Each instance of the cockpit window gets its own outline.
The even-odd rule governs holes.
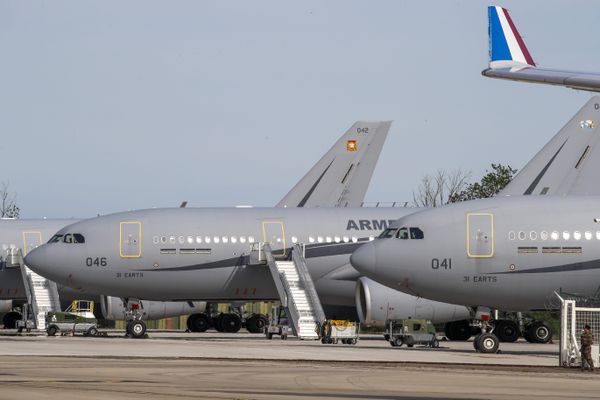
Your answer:
[[[53,236],[52,237],[48,242],[49,243],[53,243],[61,241],[61,240],[63,236],[62,234],[57,234]]]
[[[404,227],[403,227],[399,229],[397,234],[396,237],[400,239],[408,239],[409,237],[408,232],[408,228]]]
[[[415,227],[411,227],[410,230],[410,238],[413,239],[422,239],[424,238],[424,234],[423,231],[419,228]]]
[[[380,234],[378,238],[392,238],[396,232],[397,230],[397,228],[390,228],[386,229]]]
[[[61,240],[65,243],[71,244],[72,243],[85,243],[85,239],[83,235],[78,233],[70,234],[72,233],[66,233],[68,234],[60,235],[56,235],[52,238],[50,242],[57,242]]]

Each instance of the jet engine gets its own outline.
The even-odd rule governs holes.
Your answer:
[[[366,277],[362,277],[357,280],[355,295],[357,312],[361,322],[367,325],[384,325],[387,320],[394,319],[426,319],[436,323],[468,319],[470,318],[470,311],[465,307],[415,297],[380,284]]]
[[[0,314],[8,313],[12,310],[13,304],[12,300],[0,300]]]
[[[153,320],[205,312],[206,307],[206,302],[186,302],[182,301],[174,302],[140,300],[139,305],[143,315],[142,320]],[[113,320],[123,320],[125,313],[125,308],[121,299],[117,297],[105,296],[100,296],[100,302],[102,314],[106,319]]]

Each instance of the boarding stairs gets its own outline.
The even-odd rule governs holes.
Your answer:
[[[284,260],[274,258],[269,243],[261,243],[258,252],[258,260],[263,257],[272,275],[282,304],[290,321],[293,332],[299,339],[319,339],[318,327],[325,322],[325,315],[313,282],[307,268],[303,253],[303,247],[299,244],[295,244],[290,251],[292,255]]]
[[[45,278],[28,268],[25,264],[21,249],[15,248],[8,249],[7,266],[11,267],[20,268],[27,299],[27,304],[30,308],[32,321],[35,329],[44,330],[46,329],[45,317],[47,312],[57,312],[61,311],[58,291],[56,283]],[[26,319],[29,311],[22,314]]]

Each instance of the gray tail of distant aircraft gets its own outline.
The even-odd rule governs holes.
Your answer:
[[[392,122],[388,121],[376,122],[365,122],[359,121],[354,124],[291,190],[283,199],[277,203],[276,207],[360,207],[365,195]]]
[[[489,68],[482,71],[482,75],[487,77],[511,80],[562,86],[571,88],[596,92],[600,91],[600,74],[596,73],[575,72],[571,71],[556,69],[539,68],[534,61],[515,25],[506,9],[498,6],[489,6],[488,11],[489,55]]]
[[[571,119],[527,164],[499,194],[499,196],[508,195],[600,195],[600,185],[598,181],[598,171],[600,171],[600,146],[598,146],[600,139],[600,96],[593,96]]]

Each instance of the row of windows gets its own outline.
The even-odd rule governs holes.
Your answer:
[[[73,233],[75,234],[66,233],[68,234],[57,234],[52,237],[48,242],[49,243],[63,242],[66,243],[85,243],[85,239],[83,235],[78,233]]]
[[[518,240],[538,240],[538,238],[545,241],[548,240],[558,240],[562,238],[562,240],[570,240],[572,239],[578,241],[583,239],[588,240],[592,240],[595,236],[596,240],[600,240],[600,231],[596,231],[594,235],[591,231],[587,231],[583,232],[577,231],[572,232],[568,231],[558,232],[560,231],[540,231],[542,232],[532,231],[528,232],[522,231],[511,231],[507,234],[510,241]]]
[[[424,235],[423,231],[417,227],[404,227],[400,228],[389,228],[385,230],[380,234],[379,238],[390,238],[394,237],[405,240],[410,238],[411,239],[423,239]]]
[[[255,238],[252,236],[239,236],[190,236],[158,236],[156,234],[153,238],[153,244],[164,244],[168,243],[173,244],[179,243],[180,244],[200,244],[204,243],[208,244],[213,243],[243,243],[255,243]],[[307,242],[310,243],[350,243],[348,242],[356,243],[360,240],[355,236],[309,236]],[[291,240],[292,243],[297,243],[300,241],[298,237],[292,235]],[[277,238],[276,241],[281,244],[281,238]],[[370,236],[368,240],[374,240],[374,237]]]

